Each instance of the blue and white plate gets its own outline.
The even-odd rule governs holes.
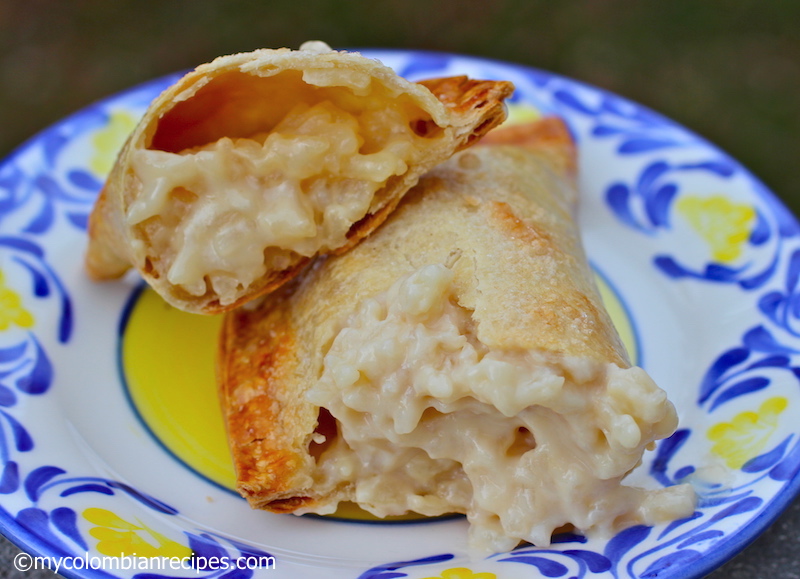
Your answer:
[[[797,494],[800,476],[800,397],[800,229],[792,216],[757,179],[730,157],[682,127],[623,98],[565,78],[524,67],[457,55],[372,50],[363,53],[381,60],[411,80],[458,74],[513,81],[517,88],[509,107],[512,122],[552,113],[564,117],[579,144],[583,239],[615,316],[637,360],[669,394],[680,412],[680,429],[647,455],[628,482],[650,488],[690,481],[701,498],[693,517],[655,528],[636,526],[606,541],[562,534],[550,548],[525,548],[476,560],[465,555],[466,521],[462,518],[383,522],[253,512],[230,488],[231,476],[213,385],[214,320],[171,311],[132,275],[114,283],[92,284],[82,270],[88,213],[121,143],[151,100],[178,77],[160,78],[84,109],[41,133],[0,165],[0,529],[25,551],[50,559],[66,577],[194,577],[297,579],[475,579],[701,577],[730,558],[761,532]]]

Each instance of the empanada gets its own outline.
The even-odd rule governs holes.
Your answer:
[[[253,507],[278,512],[331,513],[340,501],[352,501],[375,515],[467,513],[471,545],[478,550],[508,550],[522,540],[547,546],[554,530],[570,523],[583,532],[609,533],[634,523],[650,524],[692,514],[695,493],[687,485],[649,491],[620,484],[653,441],[669,436],[677,426],[676,410],[642,368],[633,367],[601,301],[573,219],[575,158],[569,134],[559,120],[547,119],[507,138],[500,133],[488,139],[512,144],[481,144],[461,153],[426,174],[381,227],[349,253],[317,261],[304,275],[256,305],[227,313],[220,342],[219,389],[240,491]]]
[[[461,77],[410,83],[377,61],[353,53],[333,51],[323,43],[311,41],[298,50],[264,50],[221,57],[187,74],[153,102],[122,150],[90,217],[87,271],[93,279],[114,279],[132,266],[172,305],[189,312],[214,313],[226,310],[275,288],[293,276],[315,255],[347,250],[380,224],[423,173],[505,120],[504,99],[514,90],[510,82],[476,81]]]

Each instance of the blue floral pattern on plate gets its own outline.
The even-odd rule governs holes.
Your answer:
[[[547,549],[528,546],[475,561],[457,550],[464,521],[369,526],[336,521],[248,513],[242,501],[219,493],[178,465],[156,445],[144,459],[135,458],[143,444],[125,403],[119,401],[113,345],[107,362],[88,360],[112,336],[135,282],[99,289],[83,280],[81,259],[88,213],[125,130],[176,76],[158,79],[88,107],[31,139],[0,165],[0,526],[5,534],[29,552],[50,557],[103,553],[102,536],[137,544],[143,534],[158,553],[191,553],[193,558],[275,556],[275,569],[158,571],[83,569],[65,573],[74,577],[327,577],[356,579],[506,577],[636,577],[699,578],[735,554],[781,512],[800,487],[800,428],[786,416],[800,404],[800,230],[794,218],[764,186],[733,159],[673,122],[626,99],[557,75],[509,64],[456,55],[397,51],[366,51],[411,80],[455,74],[511,80],[518,88],[510,103],[512,115],[560,114],[579,143],[586,249],[621,289],[648,354],[648,367],[675,400],[681,415],[681,428],[649,455],[633,476],[635,483],[656,486],[691,481],[701,498],[693,516],[658,528],[633,526],[606,540],[562,533]],[[699,322],[681,304],[702,313],[702,337],[680,327],[660,326],[659,308],[647,299],[659,299],[689,327]],[[385,557],[387,544],[396,545],[403,558]],[[239,519],[232,525],[224,514],[234,511]]]

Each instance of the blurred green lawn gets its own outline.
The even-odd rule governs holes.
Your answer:
[[[800,214],[800,77],[800,2],[789,0],[699,2],[694,0],[646,1],[618,0],[572,1],[472,0],[437,2],[429,0],[377,0],[370,2],[315,0],[296,1],[218,0],[0,0],[0,156],[6,153],[39,130],[88,103],[159,75],[195,66],[218,55],[264,47],[296,46],[308,39],[322,39],[335,47],[402,47],[466,53],[532,65],[601,86],[653,108],[705,136],[745,164]]]

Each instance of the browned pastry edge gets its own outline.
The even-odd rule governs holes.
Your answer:
[[[293,366],[284,359],[291,354],[294,334],[279,308],[275,308],[266,319],[259,319],[256,313],[243,309],[237,310],[235,315],[226,316],[221,327],[217,366],[220,402],[222,406],[228,438],[236,450],[232,455],[237,477],[237,490],[255,507],[263,509],[268,501],[292,489],[291,480],[283,479],[275,473],[292,472],[299,467],[294,463],[300,458],[286,448],[281,448],[275,441],[282,433],[281,416],[287,416],[278,394],[283,378],[281,371]],[[246,399],[237,401],[234,397],[244,391],[251,395]]]
[[[457,147],[456,151],[466,148],[481,138],[494,128],[500,125],[506,119],[504,100],[510,96],[514,90],[513,84],[507,81],[475,80],[463,75],[459,76],[429,79],[417,82],[427,88],[452,112],[469,119],[476,114],[481,114],[480,119]]]

